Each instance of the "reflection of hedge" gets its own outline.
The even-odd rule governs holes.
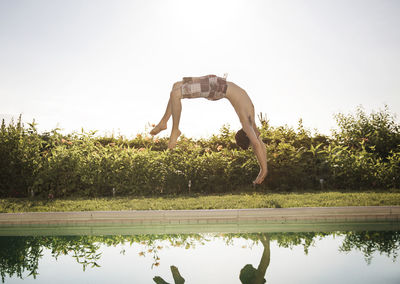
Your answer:
[[[39,259],[43,256],[41,243],[37,237],[0,237],[0,272],[3,284],[7,275],[10,277],[14,276],[22,279],[24,273],[28,273],[35,278],[38,273],[38,267]]]
[[[295,246],[302,246],[306,255],[310,246],[314,245],[316,239],[322,239],[331,235],[345,237],[339,251],[348,252],[352,250],[360,250],[369,264],[375,252],[384,253],[395,261],[400,247],[400,233],[395,231],[384,231],[382,232],[350,232],[320,233],[314,232],[292,233],[273,233],[269,234],[259,233],[239,233],[211,235],[195,234],[152,235],[110,236],[67,236],[45,237],[8,237],[0,236],[0,273],[3,284],[6,277],[17,277],[21,278],[29,274],[35,278],[38,274],[38,263],[43,254],[43,249],[49,249],[54,258],[64,255],[68,255],[74,258],[82,266],[84,270],[88,267],[99,267],[102,253],[100,249],[101,245],[114,246],[125,244],[132,246],[140,244],[146,249],[140,253],[140,255],[153,257],[153,265],[158,265],[161,261],[157,253],[164,248],[159,241],[166,241],[171,246],[175,247],[194,248],[199,245],[203,245],[214,238],[221,238],[229,245],[235,239],[242,238],[256,242],[267,238],[271,241],[276,241],[278,246],[291,249]],[[125,253],[124,249],[121,253]]]
[[[367,263],[371,263],[374,253],[379,252],[380,254],[384,254],[388,257],[392,257],[393,261],[396,261],[398,254],[400,250],[400,232],[393,232],[388,231],[384,232],[350,232],[346,234],[346,237],[341,246],[339,251],[350,252],[351,250],[358,249],[363,253]]]
[[[32,189],[37,195],[70,196],[104,196],[111,195],[114,187],[117,194],[177,194],[188,192],[188,184],[191,180],[191,192],[225,192],[249,185],[258,173],[259,168],[252,150],[240,150],[234,142],[234,132],[227,127],[223,127],[220,133],[208,139],[193,140],[181,137],[177,148],[172,151],[167,150],[167,138],[158,139],[139,134],[133,139],[129,140],[122,137],[98,137],[93,133],[62,135],[56,131],[41,134],[36,131],[34,123],[26,127],[19,121],[8,125],[2,124],[0,132],[0,196],[27,196]],[[321,181],[324,188],[377,188],[382,189],[400,187],[400,127],[386,109],[367,116],[360,108],[355,115],[336,115],[339,128],[331,137],[311,133],[302,127],[301,120],[297,130],[287,127],[272,127],[260,115],[261,129],[261,137],[266,144],[269,164],[269,173],[265,183],[258,189],[263,190],[300,190],[321,188]]]

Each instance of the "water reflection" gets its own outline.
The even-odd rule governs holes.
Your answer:
[[[261,284],[266,282],[265,275],[267,269],[270,262],[270,237],[266,234],[261,234],[256,236],[260,239],[258,239],[262,244],[264,248],[260,262],[257,269],[250,264],[246,264],[241,270],[239,276],[240,281],[244,284]],[[170,268],[175,284],[181,284],[185,283],[185,279],[181,275],[177,267],[171,266]],[[158,284],[170,284],[163,279],[159,275],[153,278],[154,282]]]
[[[364,256],[367,263],[371,263],[373,255],[376,252],[387,255],[387,256],[392,258],[393,262],[397,261],[398,254],[400,250],[400,245],[399,238],[400,232],[391,232],[384,231],[382,232],[347,232],[346,237],[343,242],[339,250],[343,252],[349,252],[353,250],[358,250],[362,252]]]
[[[55,259],[65,255],[72,257],[84,269],[99,269],[102,256],[102,246],[115,247],[121,249],[120,253],[125,255],[125,249],[121,248],[121,244],[141,248],[139,255],[146,258],[151,257],[152,261],[151,269],[160,265],[162,261],[159,252],[164,249],[163,244],[167,243],[173,248],[194,248],[198,246],[206,245],[216,239],[221,240],[228,246],[232,245],[234,240],[244,239],[255,245],[261,244],[263,249],[257,268],[245,262],[239,271],[233,272],[242,283],[266,283],[266,273],[271,261],[271,254],[270,250],[271,242],[275,242],[279,248],[287,248],[302,247],[304,254],[308,254],[309,248],[314,245],[316,240],[321,240],[329,236],[339,237],[342,241],[337,250],[341,253],[348,253],[352,251],[358,251],[362,253],[366,262],[371,263],[375,252],[382,253],[393,261],[397,261],[398,254],[400,250],[400,231],[364,231],[360,232],[334,232],[270,233],[190,234],[151,235],[109,236],[38,236],[18,237],[0,236],[0,272],[3,284],[6,278],[37,278],[40,260],[44,255],[44,251],[50,251],[51,257]],[[188,276],[180,272],[177,266],[172,265],[169,269],[175,284],[183,284]],[[157,284],[163,284],[170,283],[165,280],[171,276],[164,274],[149,278]]]
[[[185,283],[185,279],[181,276],[177,267],[173,266],[170,267],[171,271],[174,281],[175,284],[181,284]],[[171,284],[167,282],[164,279],[159,276],[157,276],[153,278],[153,281],[158,284]]]
[[[239,276],[240,281],[244,284],[260,284],[266,282],[265,278],[265,274],[270,262],[270,240],[268,234],[263,234],[258,237],[264,248],[262,256],[259,264],[257,270],[250,264],[245,265],[241,270]]]

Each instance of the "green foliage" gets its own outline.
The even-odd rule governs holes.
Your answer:
[[[42,256],[43,256],[41,242],[36,237],[8,237],[0,236],[0,273],[3,284],[7,275],[10,277],[14,275],[22,279],[24,272],[29,272],[29,277],[31,274],[33,278],[37,278],[39,261]]]
[[[166,194],[161,197],[159,193],[152,196],[140,196],[136,197],[131,195],[126,196],[106,197],[95,198],[87,197],[60,198],[56,199],[38,198],[10,198],[0,199],[0,213],[33,212],[60,212],[83,211],[105,211],[136,210],[179,210],[202,209],[232,209],[255,208],[281,208],[304,207],[329,207],[352,206],[396,206],[400,205],[400,189],[393,189],[388,191],[360,191],[356,192],[352,191],[340,192],[336,191],[312,192],[263,193],[247,192],[236,193],[200,194],[196,193],[179,195],[171,194]],[[254,191],[254,189],[249,187],[241,190]]]
[[[366,261],[369,265],[371,263],[374,253],[379,252],[380,254],[384,254],[388,257],[392,257],[394,263],[396,261],[400,247],[400,232],[396,231],[367,232],[349,232],[346,234],[346,238],[343,242],[339,251],[348,252],[355,249],[360,250],[364,255]]]
[[[338,144],[347,146],[352,149],[361,150],[362,145],[369,152],[373,153],[379,157],[385,159],[393,152],[400,152],[400,125],[395,121],[395,116],[390,113],[388,108],[386,105],[384,109],[367,115],[361,106],[357,108],[355,115],[345,115],[340,113],[335,116],[337,123],[339,127],[339,131],[333,132]]]
[[[166,242],[169,248],[177,248],[194,249],[199,246],[203,246],[214,239],[222,239],[228,246],[233,244],[234,240],[241,239],[248,240],[250,247],[260,242],[264,245],[273,241],[280,247],[292,249],[296,247],[303,247],[304,253],[308,254],[310,248],[315,245],[315,241],[331,236],[338,236],[343,238],[342,245],[338,248],[340,252],[347,252],[358,250],[363,253],[367,263],[371,263],[374,253],[384,254],[396,262],[400,245],[400,235],[398,231],[349,231],[347,232],[325,232],[249,233],[183,234],[150,234],[125,236],[121,235],[87,236],[36,236],[20,237],[0,236],[0,275],[4,284],[6,277],[26,278],[31,277],[36,278],[39,273],[39,261],[43,256],[43,250],[49,250],[52,257],[56,259],[61,256],[71,256],[81,266],[83,270],[101,268],[102,246],[115,247],[123,245],[140,248],[139,256],[153,258],[152,268],[159,265],[162,261],[159,252],[163,250]],[[126,250],[122,249],[120,253],[126,255]]]
[[[43,140],[37,132],[34,122],[30,123],[28,128],[25,128],[21,121],[21,115],[17,122],[12,121],[7,127],[3,119],[0,130],[0,196],[10,196],[17,197],[26,196],[35,179],[41,165],[40,160],[40,154],[43,144]]]
[[[168,138],[156,138],[141,134],[132,139],[121,137],[98,137],[95,132],[74,133],[67,135],[60,134],[57,129],[47,133],[38,134],[34,122],[25,127],[20,119],[7,125],[3,121],[0,132],[0,196],[5,197],[29,196],[31,192],[42,197],[58,197],[81,196],[92,197],[118,195],[153,195],[199,193],[219,193],[228,192],[249,186],[258,173],[259,167],[252,149],[242,150],[235,144],[234,133],[228,126],[223,126],[219,134],[207,139],[192,140],[181,135],[176,150],[167,150]],[[261,115],[259,116],[261,137],[267,148],[269,173],[264,184],[256,188],[260,191],[294,191],[326,189],[400,188],[400,127],[387,109],[368,115],[358,108],[356,116],[339,114],[336,116],[339,128],[331,138],[317,133],[313,134],[303,127],[301,119],[297,129],[288,126],[274,127]]]

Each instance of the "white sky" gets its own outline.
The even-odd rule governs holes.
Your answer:
[[[190,1],[145,0],[141,1],[44,1],[0,0],[0,117],[8,118],[22,113],[25,120],[36,119],[41,130],[50,130],[58,125],[67,132],[82,129],[121,133],[129,137],[144,131],[146,123],[157,123],[164,112],[172,84],[185,76],[218,75],[229,74],[228,78],[246,90],[252,99],[257,112],[266,113],[272,124],[296,126],[301,117],[305,126],[327,134],[335,124],[333,114],[339,112],[353,112],[358,105],[363,105],[368,112],[373,109],[378,110],[387,104],[392,112],[400,114],[400,1],[375,0],[289,1],[220,1],[216,0]],[[202,99],[182,100],[183,107],[181,130],[188,137],[204,137],[217,132],[223,124],[228,123],[235,129],[241,128],[236,114],[227,100],[213,102]]]

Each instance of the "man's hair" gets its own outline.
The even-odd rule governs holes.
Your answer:
[[[243,149],[246,150],[248,149],[250,145],[250,141],[247,135],[242,128],[236,134],[235,136],[236,144]]]
[[[251,264],[247,264],[241,269],[239,277],[240,281],[244,284],[254,284],[256,280],[258,272]],[[266,283],[265,277],[262,283]]]

